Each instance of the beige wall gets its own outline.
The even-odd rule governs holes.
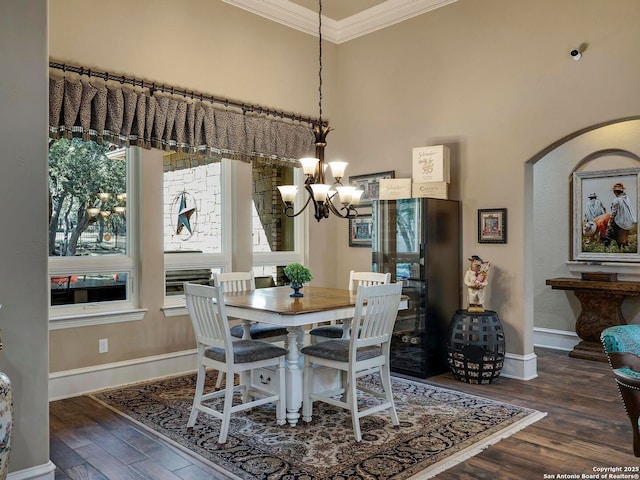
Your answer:
[[[505,325],[508,352],[523,355],[532,353],[532,331],[534,325],[532,247],[526,243],[525,230],[533,218],[533,209],[526,202],[525,191],[533,189],[524,165],[549,145],[572,132],[597,123],[638,113],[637,96],[640,44],[640,4],[634,0],[562,0],[517,1],[509,0],[463,0],[338,46],[325,44],[324,73],[325,114],[335,129],[328,137],[327,160],[340,157],[350,162],[349,175],[394,169],[398,178],[411,176],[411,147],[445,143],[452,151],[451,197],[463,202],[463,256],[477,254],[493,263],[487,306],[498,311]],[[193,0],[177,3],[168,0],[127,2],[115,0],[106,9],[100,1],[56,0],[50,8],[50,56],[55,59],[141,77],[244,101],[312,115],[317,110],[317,39],[219,2]],[[146,252],[144,306],[150,310],[145,319],[135,325],[121,324],[51,332],[51,371],[56,371],[189,348],[188,324],[184,318],[164,318],[160,311],[161,275],[159,265],[149,265]],[[369,269],[370,250],[347,247],[347,223],[332,219],[318,224],[312,218],[309,228],[315,285],[333,284],[346,278],[350,269]],[[479,245],[476,241],[476,213],[478,208],[508,207],[509,228],[507,245]],[[94,354],[100,336],[126,338],[125,344],[115,345],[107,356]],[[158,197],[159,171],[145,179],[145,201]],[[152,252],[157,252],[159,231],[153,220],[145,220]],[[588,47],[578,63],[569,56],[569,49],[584,42]]]
[[[411,147],[444,143],[452,147],[452,198],[463,200],[463,258],[476,254],[493,263],[486,306],[499,312],[505,326],[508,353],[531,354],[534,321],[531,246],[526,245],[525,230],[532,222],[533,211],[525,202],[525,192],[532,187],[525,174],[525,163],[553,142],[587,126],[638,113],[637,92],[640,64],[634,60],[640,56],[640,4],[633,0],[611,2],[574,0],[529,2],[508,0],[461,1],[339,46],[338,54],[339,108],[332,119],[335,131],[328,151],[336,152],[353,162],[352,174],[395,169],[397,178],[411,176]],[[501,246],[476,243],[477,208],[508,207],[508,243]],[[344,277],[350,268],[366,268],[370,261],[368,252],[345,246],[346,229],[341,225],[335,241],[338,254],[338,277]],[[568,51],[584,42],[588,46],[580,61],[573,61]]]
[[[533,167],[524,164],[555,141],[589,125],[638,114],[637,87],[640,76],[640,4],[635,0],[537,0],[460,0],[454,4],[339,46],[325,45],[325,112],[336,130],[330,134],[327,157],[342,156],[351,162],[350,175],[392,169],[400,176],[409,176],[411,147],[445,142],[452,148],[452,197],[464,201],[464,255],[478,253],[495,264],[488,306],[499,311],[507,326],[508,352],[530,353],[534,310],[533,247],[525,235],[533,224]],[[143,322],[50,333],[51,367],[47,361],[46,208],[46,139],[32,136],[46,128],[47,1],[31,0],[22,2],[0,2],[0,56],[4,70],[0,82],[1,138],[4,152],[0,189],[0,217],[10,222],[9,234],[0,236],[1,302],[0,321],[4,343],[0,366],[14,381],[16,406],[11,471],[42,466],[48,459],[47,373],[182,349],[191,345],[185,318],[164,319],[159,310],[162,294],[160,264],[154,260],[161,252],[159,220],[148,210],[142,220],[146,232],[143,304],[151,310]],[[311,115],[316,114],[316,39],[216,1],[100,1],[58,0],[50,4],[50,57],[293,111]],[[311,249],[318,257],[310,263],[320,283],[334,283],[352,268],[366,269],[370,261],[368,250],[347,248],[345,223],[310,224]],[[502,206],[509,208],[509,244],[479,246],[475,241],[475,209]],[[144,188],[148,201],[160,205],[160,161],[145,164]],[[98,357],[94,347],[103,334],[127,340],[110,344],[111,354]],[[570,59],[567,50],[585,41],[588,47],[579,63]],[[549,328],[571,328],[564,315],[560,323],[541,321]]]
[[[317,39],[217,1],[190,0],[179,3],[168,0],[150,2],[115,0],[106,9],[101,1],[55,0],[50,11],[50,58],[190,89],[218,96],[312,116],[317,115]],[[142,223],[142,307],[149,309],[143,321],[51,331],[50,371],[55,372],[195,348],[188,317],[165,317],[161,310],[163,286],[161,204],[162,161],[158,153],[145,151],[143,160]],[[335,263],[310,261],[318,284],[332,284],[335,277]],[[321,252],[334,247],[323,239],[333,226],[312,226],[319,234],[312,235],[311,248]],[[236,173],[242,185],[251,184],[251,169],[245,164],[238,164]],[[326,68],[335,72],[335,45],[328,44],[324,49]],[[109,353],[97,355],[97,343],[100,338],[109,338]],[[251,228],[250,209],[235,220],[240,227]],[[248,269],[247,255],[235,255],[234,269]],[[329,94],[332,74],[327,72],[324,79],[324,94]],[[96,12],[100,12],[100,22],[95,21]],[[81,37],[92,41],[77,41]]]
[[[640,267],[621,263],[588,266],[567,262],[574,227],[570,222],[572,206],[571,176],[574,171],[598,171],[640,167],[640,120],[634,119],[602,126],[568,140],[542,157],[533,168],[534,193],[533,197],[535,242],[533,247],[534,269],[534,306],[536,327],[565,331],[574,331],[576,318],[581,310],[579,302],[571,292],[552,290],[544,283],[547,278],[578,276],[581,270],[616,272],[621,280],[640,280]],[[622,303],[622,312],[628,323],[640,323],[640,297],[630,297]],[[601,197],[605,206],[610,212],[610,199]],[[577,226],[579,233],[581,225]]]
[[[47,123],[47,0],[29,0],[24,2],[0,2],[0,63],[2,70],[0,77],[0,141],[3,150],[0,171],[0,218],[3,224],[0,246],[0,324],[4,348],[0,353],[0,369],[10,377],[14,388],[14,415],[12,448],[9,464],[9,472],[30,468],[34,472],[54,474],[49,459],[48,378],[47,265],[47,197],[46,192],[47,172],[47,141],[45,131]]]

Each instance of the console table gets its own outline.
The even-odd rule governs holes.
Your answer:
[[[600,339],[600,334],[606,327],[627,324],[622,315],[620,307],[623,300],[627,297],[640,295],[640,282],[628,281],[606,281],[586,280],[575,278],[555,278],[546,280],[546,284],[555,289],[572,291],[581,303],[581,311],[576,321],[575,331],[582,341],[568,354],[572,357],[607,362]]]

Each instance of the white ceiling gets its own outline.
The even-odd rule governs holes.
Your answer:
[[[322,23],[322,38],[335,43],[342,43],[403,21],[413,17],[452,3],[458,0],[323,0],[322,9],[323,16]],[[318,0],[223,0],[225,2],[311,35],[318,36]]]
[[[385,3],[387,0],[322,0],[322,12],[325,17],[338,21],[342,20],[346,18],[360,13],[372,7]],[[319,8],[319,4],[318,0],[290,0],[291,2],[306,8],[317,14]]]

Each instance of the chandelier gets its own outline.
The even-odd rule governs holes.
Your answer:
[[[343,186],[341,182],[348,163],[340,161],[329,162],[328,166],[335,181],[332,185],[325,183],[325,173],[324,150],[326,146],[326,137],[332,129],[322,118],[322,0],[319,0],[318,23],[319,49],[319,85],[318,89],[319,97],[319,114],[318,119],[313,126],[313,132],[315,139],[315,157],[306,157],[299,160],[305,176],[304,187],[307,193],[308,197],[302,208],[295,213],[294,202],[298,189],[297,185],[286,185],[278,186],[284,205],[284,214],[289,217],[294,217],[302,213],[312,203],[314,207],[314,216],[318,222],[324,218],[328,218],[331,213],[340,218],[355,218],[358,214],[356,209],[363,191],[351,186]],[[337,206],[334,201],[340,202]]]

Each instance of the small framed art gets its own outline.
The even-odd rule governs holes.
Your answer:
[[[359,215],[356,217],[349,219],[349,247],[372,247],[372,238],[373,230],[372,215],[368,214],[369,215]]]
[[[395,178],[395,171],[383,172],[349,177],[349,185],[354,186],[358,189],[362,189],[364,192],[360,199],[359,206],[371,206],[373,200],[378,200],[380,193],[380,179],[390,179]]]
[[[495,209],[478,209],[478,243],[507,243],[507,208],[497,208]]]

